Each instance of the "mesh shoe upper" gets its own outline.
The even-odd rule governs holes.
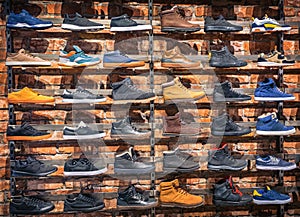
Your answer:
[[[95,22],[93,22],[84,17],[83,18],[80,14],[76,13],[74,18],[73,16],[73,18],[69,17],[69,15],[64,15],[66,16],[63,21],[63,24],[70,24],[78,26],[86,27],[89,26],[93,27],[93,26],[95,27],[100,26],[98,27],[103,27],[103,25]]]

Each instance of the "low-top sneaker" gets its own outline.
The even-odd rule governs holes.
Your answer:
[[[34,103],[32,104],[39,103],[53,103],[55,100],[55,98],[51,96],[46,96],[42,95],[36,91],[32,90],[31,88],[25,87],[24,88],[18,91],[9,93],[8,96],[8,102],[11,103],[15,104],[22,103]]]
[[[7,53],[6,63],[5,61],[6,66],[50,66],[52,62],[48,61],[47,61],[39,57],[33,55],[27,52],[23,49],[20,49],[17,53],[13,54],[14,53]]]
[[[257,156],[256,159],[256,168],[260,170],[279,170],[286,171],[295,169],[297,167],[295,163],[291,162],[288,162],[284,160],[273,156],[268,155],[263,157],[261,156]]]
[[[236,32],[244,30],[242,26],[234,25],[227,21],[225,19],[221,14],[215,21],[212,17],[209,17],[209,16],[205,18],[204,29],[205,32]]]
[[[107,171],[107,167],[103,165],[97,165],[95,166],[93,162],[86,158],[80,158],[78,159],[71,159],[66,161],[64,167],[64,175],[67,176],[94,176],[105,173]]]
[[[82,193],[78,194],[68,195],[66,199],[64,201],[64,212],[83,212],[85,213],[97,211],[103,209],[105,206],[105,204],[100,200],[96,198],[89,194],[83,194]]]
[[[270,18],[266,15],[261,19],[255,18],[252,23],[251,26],[251,32],[270,32],[283,31],[287,31],[291,30],[291,26],[285,24],[281,24],[277,22],[277,21],[271,18]]]
[[[76,128],[68,127],[64,127],[63,132],[63,138],[66,139],[95,139],[104,137],[106,135],[104,131],[96,129],[93,129],[85,124],[82,120]]]
[[[75,91],[72,92],[72,91],[65,89],[62,96],[63,100],[62,100],[63,102],[74,103],[94,103],[105,102],[106,100],[106,98],[102,95],[101,94],[99,95],[94,94],[91,92],[79,86],[78,86]]]
[[[279,205],[286,204],[290,202],[291,202],[291,197],[288,195],[279,193],[273,190],[268,186],[267,185],[264,189],[260,189],[256,190],[253,191],[253,201],[255,204],[262,205]]]
[[[108,68],[127,67],[137,67],[144,66],[145,64],[145,62],[141,60],[133,59],[118,50],[115,51],[104,53],[103,62],[103,67]]]
[[[121,31],[119,32],[132,31],[149,30],[153,29],[151,25],[143,25],[139,24],[135,21],[130,18],[127,14],[122,15],[117,17],[112,17],[111,20],[110,27],[110,31],[114,32]]]
[[[80,14],[76,13],[74,17],[70,17],[70,15],[66,14],[61,27],[64,29],[70,30],[73,31],[92,30],[100,30],[104,29],[104,27],[103,25],[99,23],[93,22],[84,17],[83,18]]]
[[[275,112],[271,113],[264,114],[258,117],[257,123],[256,126],[256,132],[258,135],[273,136],[280,136],[289,135],[295,133],[295,128],[292,126],[286,126],[281,123],[277,118],[277,116]]]
[[[295,60],[288,60],[284,55],[277,51],[274,51],[267,55],[263,53],[259,54],[257,64],[258,66],[269,67],[275,67],[286,66],[290,66],[295,64]]]
[[[220,84],[216,84],[214,90],[213,94],[213,98],[214,102],[229,102],[240,101],[244,101],[251,100],[251,96],[241,93],[238,92],[233,89],[232,86],[231,82],[226,81]]]

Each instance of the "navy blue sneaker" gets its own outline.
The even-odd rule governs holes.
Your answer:
[[[258,101],[277,101],[290,100],[294,100],[295,98],[292,94],[288,94],[283,92],[278,88],[272,78],[266,78],[263,82],[259,82],[258,85],[260,86],[256,88],[255,91],[254,95],[254,99]]]
[[[279,136],[289,135],[295,133],[295,128],[292,126],[284,126],[277,118],[277,116],[275,112],[271,113],[264,114],[258,117],[257,123],[256,126],[256,133],[259,135],[265,135],[270,136],[274,135]]]
[[[23,9],[20,14],[16,14],[12,12],[8,17],[7,25],[7,28],[20,28],[39,29],[43,29],[51,27],[54,24],[50,21],[45,21],[32,16],[25,10]]]
[[[285,204],[291,202],[291,197],[288,195],[279,193],[273,190],[271,190],[269,186],[265,186],[267,187],[264,189],[254,190],[253,193],[253,201],[255,204],[262,205],[277,205]]]
[[[122,53],[118,50],[110,52],[104,54],[103,61],[103,66],[106,68],[125,67],[137,67],[144,66],[145,64],[145,62],[140,60],[133,59]]]
[[[269,155],[264,157],[258,156],[256,158],[256,168],[260,170],[281,170],[285,171],[292,170],[296,168],[296,164],[291,162],[288,162],[279,158],[272,156]]]

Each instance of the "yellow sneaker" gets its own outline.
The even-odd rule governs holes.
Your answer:
[[[55,101],[54,97],[47,96],[41,95],[37,92],[27,87],[26,87],[21,90],[16,92],[10,93],[8,95],[8,102],[11,103],[48,103],[53,102]]]

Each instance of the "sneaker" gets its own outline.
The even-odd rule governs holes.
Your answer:
[[[101,200],[95,198],[91,195],[87,194],[83,194],[82,193],[78,194],[68,195],[66,199],[64,201],[64,212],[81,212],[85,213],[97,211],[102,209],[106,206],[105,205]]]
[[[215,20],[211,17],[207,17],[205,18],[204,29],[205,32],[236,32],[244,30],[242,26],[234,25],[225,20],[225,18],[221,15]]]
[[[266,55],[263,53],[261,53],[258,57],[257,65],[259,66],[268,67],[275,67],[286,66],[290,66],[295,64],[295,60],[288,60],[284,55],[277,51],[274,51],[267,55]]]
[[[129,150],[117,155],[116,154],[114,165],[114,170],[116,174],[145,174],[153,172],[155,170],[155,166],[154,163],[150,162],[142,162],[138,161],[138,159],[133,149],[133,147],[130,147]]]
[[[62,96],[63,99],[62,102],[75,103],[94,103],[105,102],[106,100],[106,98],[102,95],[96,95],[85,89],[79,86],[74,92],[72,92],[68,90],[65,89]]]
[[[74,17],[71,18],[68,14],[66,14],[64,19],[62,25],[61,24],[62,29],[65,29],[73,31],[92,30],[100,30],[104,29],[104,26],[102,24],[94,22],[91,21],[86,18],[81,16],[80,14],[76,13]]]
[[[229,51],[227,46],[225,46],[220,50],[211,50],[211,56],[209,61],[209,65],[212,67],[222,68],[235,67],[242,67],[247,65],[247,62],[243,61],[244,60],[239,60]]]
[[[246,95],[238,92],[233,89],[232,86],[231,82],[227,81],[224,81],[226,82],[216,84],[214,89],[213,96],[214,102],[227,102],[244,101],[251,100],[251,96]]]
[[[158,201],[154,198],[150,198],[144,194],[144,192],[138,189],[133,185],[128,186],[124,191],[119,191],[118,193],[117,204],[117,208],[120,210],[126,210],[131,209],[138,210],[145,209],[149,209],[158,205]]]
[[[13,127],[12,126],[8,126],[7,131],[7,137],[6,135],[7,140],[15,140],[32,141],[43,140],[52,137],[52,134],[44,131],[41,131],[37,130],[27,123],[23,123],[21,126],[17,126]]]
[[[262,19],[255,18],[251,25],[251,32],[267,32],[272,31],[270,32],[279,31],[287,31],[291,30],[291,26],[283,24],[280,24],[275,20],[271,18],[269,18],[266,14],[265,17]]]
[[[10,93],[8,95],[8,102],[17,104],[20,103],[51,103],[55,101],[54,97],[47,96],[41,95],[37,92],[27,87],[25,87],[19,91]]]
[[[140,60],[133,59],[127,56],[126,54],[122,53],[118,50],[115,51],[104,53],[103,62],[103,67],[106,68],[126,67],[140,67],[145,65],[145,62]]]
[[[176,77],[173,81],[162,84],[163,98],[164,96],[165,103],[174,103],[179,102],[177,103],[184,102],[193,102],[205,97],[205,92],[203,91],[194,91],[190,90],[183,85],[180,80],[179,77]]]
[[[256,133],[257,135],[276,136],[280,136],[289,135],[295,133],[295,128],[292,126],[284,126],[277,118],[277,116],[275,112],[271,113],[264,114],[258,117],[258,118],[256,126]]]
[[[211,129],[211,131],[212,135],[217,136],[239,136],[249,134],[251,131],[251,129],[247,127],[244,127],[240,126],[233,121],[227,114],[223,114],[219,116],[214,118],[212,122]]]
[[[151,92],[146,92],[140,89],[139,89],[135,86],[130,78],[127,78],[120,82],[116,82],[111,84],[112,90],[112,96],[113,100],[127,100],[132,101],[132,103],[144,102],[148,101],[153,100],[156,98],[155,94]]]
[[[197,162],[193,161],[193,158],[184,154],[178,149],[174,151],[164,151],[163,154],[163,170],[166,172],[180,172],[187,173],[192,172],[196,170],[199,170],[200,167],[199,162]]]
[[[71,127],[64,127],[63,132],[63,138],[66,139],[95,139],[104,137],[106,135],[104,131],[96,129],[96,130],[91,128],[88,126],[82,121],[81,121],[78,126],[78,127],[73,128]]]
[[[82,67],[96,65],[100,63],[101,62],[100,58],[96,57],[92,57],[85,54],[78,46],[74,45],[73,47],[74,49],[75,50],[68,53],[64,51],[60,51],[59,60],[58,64],[63,66],[72,67]]]
[[[13,197],[13,198],[10,202],[10,214],[15,215],[39,215],[50,212],[50,211],[54,209],[55,207],[51,202],[47,202],[34,197],[25,197],[21,196],[19,197]]]
[[[111,134],[111,138],[129,138],[136,139],[149,138],[151,134],[151,131],[147,130],[143,130],[137,129],[134,125],[133,126],[129,117],[127,117],[122,120],[117,122],[112,123]]]
[[[251,203],[252,202],[252,198],[250,195],[242,193],[239,189],[239,187],[235,185],[234,184],[231,176],[227,179],[223,179],[216,183],[214,187],[213,201],[216,206],[244,206]]]
[[[238,159],[233,158],[230,153],[228,149],[228,145],[227,144],[223,144],[220,148],[210,150],[208,154],[208,164],[207,168],[210,170],[232,170],[236,171],[244,169],[248,164],[246,160]]]
[[[67,176],[94,176],[105,173],[107,170],[108,169],[104,166],[97,166],[97,167],[90,161],[86,158],[81,158],[77,159],[74,159],[68,160],[65,162],[64,169],[64,175]]]
[[[297,167],[295,163],[285,161],[285,160],[272,156],[268,155],[264,157],[258,156],[256,158],[256,168],[260,170],[279,170],[286,171],[295,169]]]
[[[39,29],[43,29],[51,27],[54,24],[50,21],[45,21],[32,16],[25,10],[23,9],[20,14],[16,14],[12,12],[11,12],[8,17],[6,26],[8,27],[6,28],[20,28]]]
[[[259,81],[258,86],[255,90],[254,95],[254,99],[258,101],[280,101],[289,100],[293,100],[296,98],[291,94],[285,93],[283,92],[278,88],[273,80],[274,79],[268,78],[264,78],[266,79],[262,82],[260,82]]]
[[[179,47],[176,46],[176,47],[170,50],[166,51],[162,57],[161,62],[161,66],[167,68],[189,68],[200,67],[201,64],[200,61],[193,61],[188,58],[182,54],[179,48]]]
[[[169,10],[165,10],[161,12],[160,17],[161,15],[161,31],[164,32],[195,32],[200,30],[200,26],[197,24],[193,24],[189,22],[184,18],[180,12],[179,8],[176,6],[173,7],[173,8]]]
[[[288,195],[279,193],[273,190],[271,190],[269,186],[265,186],[267,187],[263,189],[254,190],[253,193],[253,201],[255,204],[262,205],[279,205],[286,204],[290,202],[291,202],[291,197]]]
[[[20,49],[17,54],[7,53],[6,63],[5,61],[6,66],[50,66],[52,62],[44,60],[38,57],[34,56],[27,52],[23,49]]]
[[[111,18],[110,29],[111,32],[116,32],[121,31],[119,32],[132,31],[149,30],[153,29],[151,25],[142,25],[138,24],[133,20],[126,14],[116,17],[113,17]]]

